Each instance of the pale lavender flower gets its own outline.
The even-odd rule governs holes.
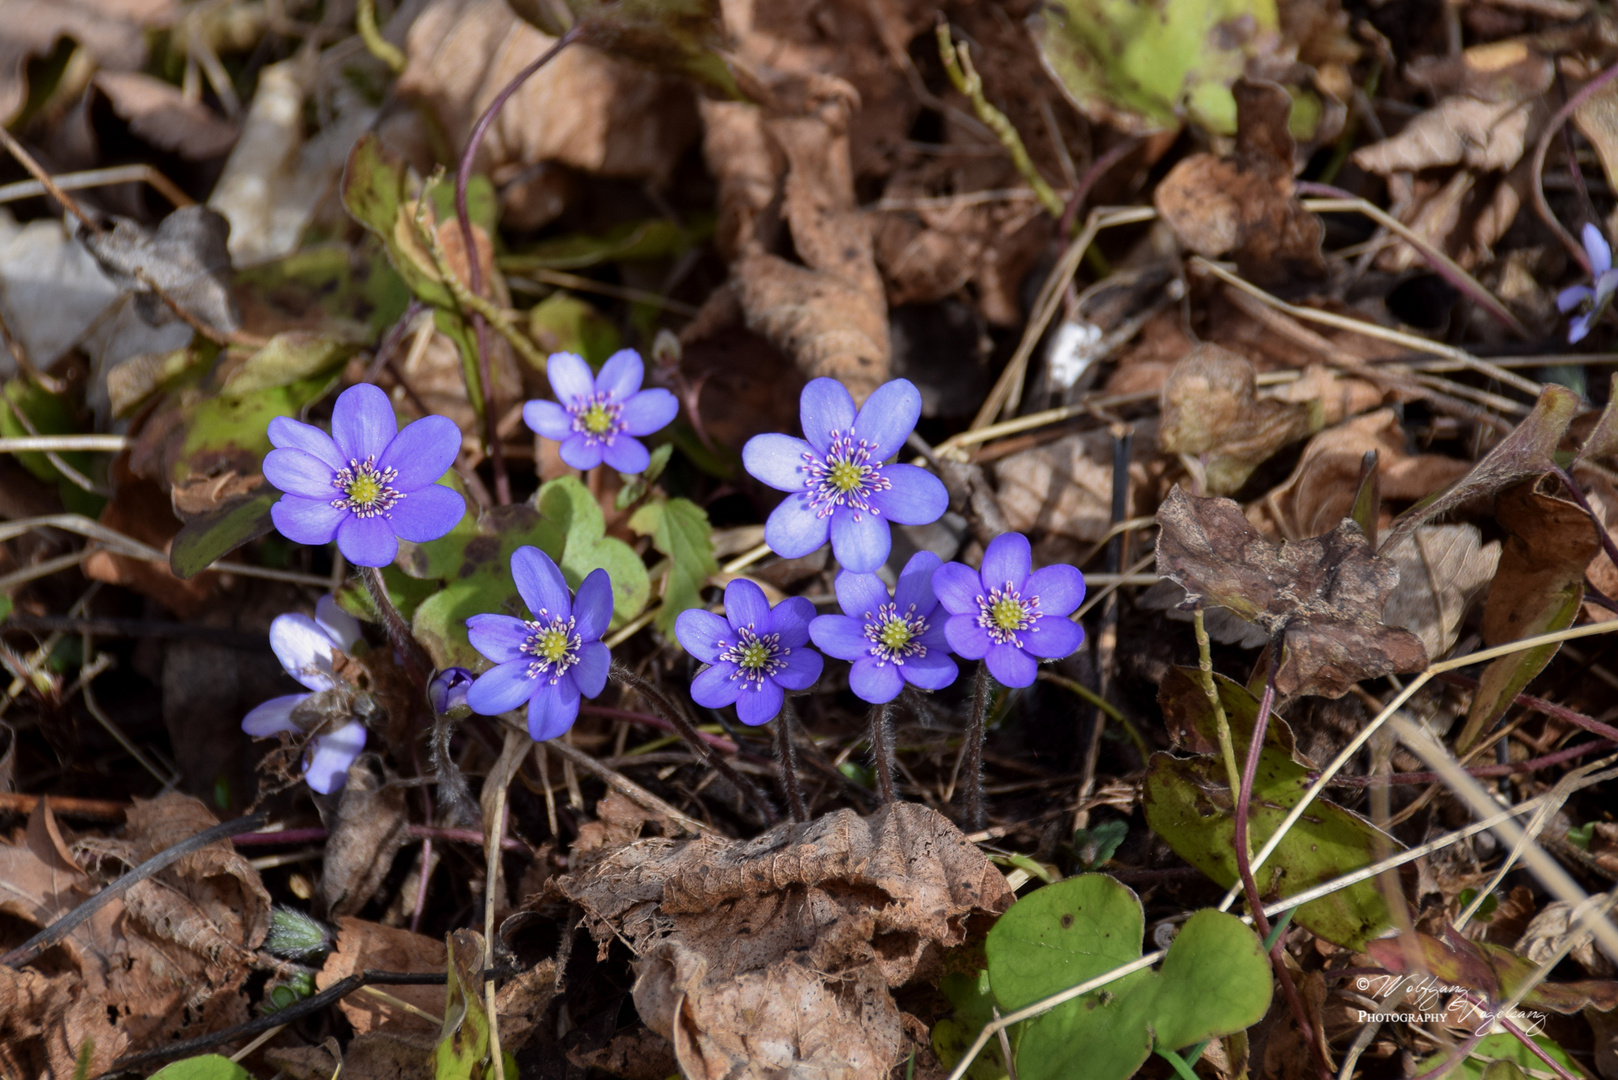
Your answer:
[[[937,520],[948,506],[948,495],[940,479],[915,465],[883,463],[902,448],[920,416],[921,398],[916,386],[904,379],[893,380],[874,391],[857,413],[850,393],[834,378],[811,379],[802,392],[800,414],[805,439],[772,432],[751,438],[742,450],[746,471],[769,486],[790,493],[767,518],[764,537],[771,550],[786,559],[808,555],[830,539],[836,560],[847,570],[869,573],[884,564],[891,549],[890,522],[920,526]]]
[[[437,672],[430,682],[428,688],[428,698],[435,715],[460,719],[470,712],[467,697],[475,678],[471,672],[461,667],[453,666]]]
[[[358,621],[339,608],[334,598],[327,594],[318,601],[314,618],[301,614],[284,614],[273,620],[269,633],[271,646],[286,672],[312,692],[275,697],[254,708],[242,721],[243,731],[258,739],[282,732],[302,733],[303,729],[293,718],[294,709],[317,693],[338,688],[333,671],[334,654],[351,652],[362,636]],[[305,753],[309,759],[305,779],[311,789],[325,795],[344,786],[348,768],[366,744],[366,726],[357,719],[311,739]]]
[[[1591,305],[1588,310],[1570,321],[1568,339],[1569,343],[1576,343],[1586,337],[1596,321],[1602,316],[1618,288],[1618,271],[1613,268],[1610,246],[1598,227],[1590,222],[1583,227],[1583,244],[1595,277],[1594,287],[1582,285],[1572,286],[1561,291],[1557,298],[1558,309],[1565,314],[1587,302]]]
[[[858,697],[872,704],[883,704],[898,696],[906,682],[927,690],[939,690],[954,682],[959,670],[950,657],[942,620],[935,612],[938,605],[931,581],[940,564],[939,556],[923,550],[912,557],[901,572],[892,596],[876,575],[842,571],[835,580],[836,595],[845,614],[818,615],[810,624],[810,634],[816,646],[829,655],[852,662],[849,686]]]
[[[573,353],[556,353],[548,357],[546,373],[558,402],[536,399],[525,403],[522,416],[529,427],[543,437],[560,442],[560,456],[570,467],[590,470],[604,461],[622,474],[642,473],[649,465],[649,452],[635,436],[648,436],[669,424],[678,413],[678,400],[666,389],[640,390],[644,374],[642,358],[633,350],[620,350],[606,361],[599,375],[593,376],[587,362]]]
[[[772,608],[759,585],[740,577],[725,586],[725,617],[697,608],[680,613],[675,625],[676,637],[685,649],[707,665],[691,683],[691,695],[700,705],[716,709],[735,703],[739,720],[753,727],[765,723],[780,713],[784,699],[783,690],[806,690],[816,682],[823,668],[823,657],[809,647],[809,620],[815,616],[812,603],[800,597],[787,598]]]
[[[1032,572],[1030,543],[1021,533],[1004,533],[991,540],[983,555],[981,573],[955,561],[942,565],[931,581],[941,603],[950,616],[943,629],[951,648],[964,659],[985,659],[992,676],[1008,688],[1032,685],[1037,675],[1037,659],[1063,658],[1074,652],[1083,640],[1083,629],[1067,617],[1083,601],[1085,586],[1082,573],[1071,565],[1057,564]]]
[[[272,521],[283,535],[299,544],[322,545],[336,539],[339,550],[353,564],[369,567],[387,566],[396,556],[398,539],[422,543],[446,535],[465,514],[465,502],[455,490],[436,484],[453,463],[462,442],[458,426],[446,417],[431,414],[399,430],[388,396],[373,384],[360,384],[345,390],[334,405],[331,437],[315,426],[279,416],[268,424],[268,436],[275,447],[263,461],[264,478],[286,494],[271,507]]]

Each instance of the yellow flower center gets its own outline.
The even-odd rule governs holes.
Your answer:
[[[832,487],[843,493],[851,492],[860,487],[866,470],[859,464],[845,459],[832,461],[828,470],[827,479]]]
[[[1013,630],[1021,628],[1025,615],[1024,605],[1018,600],[1007,597],[995,601],[990,608],[990,617],[994,624],[1002,630]]]
[[[889,650],[896,651],[903,649],[915,636],[910,626],[904,621],[895,617],[886,621],[883,625],[878,636],[879,643]]]
[[[351,504],[357,508],[369,507],[377,501],[382,493],[382,488],[374,474],[363,473],[348,485],[346,494]]]
[[[598,435],[607,433],[612,428],[612,419],[607,410],[601,403],[597,402],[590,405],[579,418],[586,431]]]
[[[569,653],[570,637],[565,628],[554,625],[536,635],[533,644],[533,653],[553,663],[560,663]]]
[[[738,656],[735,661],[739,667],[746,671],[752,672],[764,668],[772,658],[772,649],[762,641],[755,639],[749,643],[744,644],[737,650]]]

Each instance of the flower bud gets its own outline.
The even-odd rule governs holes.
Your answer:
[[[467,701],[467,693],[474,681],[473,675],[466,668],[452,667],[438,672],[431,681],[428,687],[429,702],[436,716],[445,716],[459,721],[471,713]]]

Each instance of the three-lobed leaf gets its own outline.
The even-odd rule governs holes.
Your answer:
[[[656,627],[666,635],[672,637],[675,618],[684,611],[702,605],[700,591],[709,578],[718,568],[714,555],[711,526],[704,509],[687,499],[674,498],[649,502],[638,509],[630,518],[629,527],[638,534],[651,536],[654,548],[670,560],[661,603],[655,619]]]

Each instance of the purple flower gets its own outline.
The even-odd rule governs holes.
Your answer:
[[[466,668],[450,667],[438,672],[429,683],[428,690],[429,703],[436,716],[451,716],[457,719],[464,717],[470,710],[467,700],[468,692],[474,681],[474,676]]]
[[[852,662],[850,685],[857,697],[876,705],[896,698],[906,682],[927,690],[939,690],[953,682],[959,671],[950,656],[942,621],[934,615],[937,603],[931,580],[941,561],[937,555],[924,551],[913,556],[905,566],[892,597],[876,575],[842,571],[834,583],[844,615],[819,615],[810,624],[810,634],[816,646],[829,655]]]
[[[281,696],[265,702],[253,709],[242,721],[243,731],[257,739],[283,732],[300,733],[304,730],[293,718],[293,710],[316,693],[335,689],[338,684],[333,672],[334,653],[351,651],[362,635],[358,621],[340,609],[329,594],[318,601],[314,619],[302,614],[284,614],[273,620],[269,634],[271,646],[287,673],[313,692]],[[311,789],[325,795],[344,786],[348,768],[366,744],[366,727],[357,719],[310,740],[311,755],[305,779]]]
[[[1618,270],[1613,269],[1611,248],[1598,227],[1591,223],[1586,223],[1583,229],[1583,244],[1595,277],[1594,288],[1582,285],[1572,286],[1558,293],[1557,307],[1564,315],[1589,300],[1591,307],[1587,312],[1569,321],[1568,343],[1576,343],[1586,337],[1595,321],[1601,317],[1618,288]]]
[[[763,434],[750,439],[742,451],[746,470],[768,486],[791,493],[767,518],[764,539],[774,553],[787,558],[803,557],[830,540],[837,560],[847,571],[872,572],[885,562],[892,545],[888,521],[915,526],[937,521],[949,503],[942,481],[922,469],[908,464],[882,464],[902,447],[920,417],[920,392],[907,379],[892,380],[876,390],[856,414],[852,398],[842,384],[831,378],[817,378],[806,384],[801,397],[801,421],[807,441],[782,434]]]
[[[511,569],[516,588],[533,617],[525,620],[498,614],[479,614],[467,620],[470,643],[496,666],[480,675],[466,695],[471,710],[483,715],[499,715],[528,702],[528,733],[539,742],[565,733],[577,718],[581,696],[595,698],[605,687],[610,663],[609,649],[601,641],[613,611],[611,582],[605,569],[592,570],[582,582],[574,599],[557,565],[547,554],[532,546],[519,547],[512,555]]]
[[[620,350],[607,360],[599,375],[593,377],[585,360],[572,353],[551,354],[547,362],[547,377],[560,403],[537,399],[524,404],[523,417],[529,427],[543,437],[561,442],[560,456],[571,468],[590,469],[604,462],[623,474],[642,473],[649,465],[649,452],[634,436],[648,436],[672,422],[678,411],[678,400],[665,389],[639,390],[645,372],[640,355],[633,350]]]
[[[312,425],[279,416],[268,424],[269,439],[276,448],[265,457],[263,471],[267,480],[286,494],[272,506],[272,520],[281,534],[298,543],[321,546],[335,538],[340,551],[353,565],[383,567],[395,560],[398,539],[421,543],[447,534],[465,514],[465,502],[455,490],[434,483],[452,466],[461,444],[461,433],[453,420],[431,414],[396,432],[396,419],[386,394],[374,385],[358,384],[341,393],[334,407],[331,437]]]
[[[720,708],[735,703],[740,721],[753,726],[765,723],[781,712],[785,690],[807,690],[818,678],[824,665],[822,656],[809,647],[809,622],[814,616],[813,605],[801,597],[786,598],[772,609],[759,585],[739,577],[728,584],[725,591],[725,618],[701,609],[689,609],[676,618],[675,635],[683,647],[707,666],[692,680],[691,697],[707,708]]]
[[[1004,533],[992,539],[984,553],[981,574],[960,563],[952,562],[939,567],[931,582],[942,605],[951,614],[943,629],[951,648],[964,659],[986,659],[990,674],[1007,687],[1026,687],[1035,681],[1038,658],[1061,658],[1072,654],[1083,640],[1083,629],[1066,617],[1078,607],[1086,592],[1082,573],[1071,565],[1057,564],[1032,572],[1029,540],[1020,533]]]

